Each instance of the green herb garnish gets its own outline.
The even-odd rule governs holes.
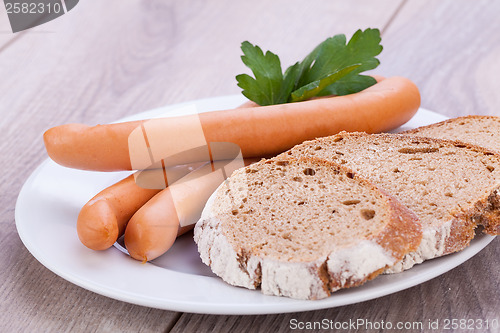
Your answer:
[[[243,52],[242,60],[245,65],[250,68],[254,76],[243,74],[237,75],[236,78],[244,96],[262,106],[268,105],[302,101],[316,96],[337,95],[345,95],[358,92],[376,83],[374,78],[359,73],[376,68],[380,62],[376,57],[382,50],[380,33],[378,29],[357,30],[347,44],[345,35],[336,35],[327,39],[318,46],[300,62],[294,64],[282,72],[280,59],[277,55],[269,51],[264,54],[261,48],[246,41],[242,43],[241,48]]]

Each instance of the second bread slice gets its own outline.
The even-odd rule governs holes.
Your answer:
[[[409,134],[419,136],[443,139],[452,140],[456,140],[480,146],[495,151],[500,152],[500,117],[494,116],[489,116],[473,115],[449,119],[441,122],[421,127],[404,132],[403,134]]]
[[[483,226],[486,233],[497,235],[500,231],[500,155],[479,147],[457,142],[395,134],[382,134],[348,133],[344,132],[337,135],[306,142],[282,155],[290,157],[317,157],[336,162],[351,168],[395,196],[418,216],[423,226],[423,240],[418,250],[406,256],[402,262],[392,268],[392,272],[404,271],[417,263],[464,249],[474,236],[474,229],[479,225]]]

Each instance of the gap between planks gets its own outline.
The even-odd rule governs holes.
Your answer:
[[[390,17],[386,24],[382,27],[381,31],[381,35],[384,35],[385,32],[392,24],[403,8],[406,5],[407,1],[408,0],[402,0],[393,13]]]
[[[169,333],[174,327],[180,319],[181,317],[184,313],[182,312],[176,312],[172,319],[167,326],[164,331],[165,333]]]

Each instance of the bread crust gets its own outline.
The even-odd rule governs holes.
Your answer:
[[[324,160],[315,159],[317,163],[333,167],[380,194],[389,212],[389,220],[382,232],[355,244],[331,251],[328,255],[313,261],[303,262],[279,261],[273,258],[258,256],[240,246],[232,245],[224,234],[221,222],[213,208],[213,203],[220,195],[224,195],[227,185],[223,183],[207,202],[201,218],[195,226],[194,235],[202,261],[210,267],[214,273],[230,284],[251,289],[260,288],[264,294],[290,297],[300,299],[319,299],[327,297],[333,292],[339,289],[357,286],[375,277],[401,259],[409,252],[417,249],[422,237],[422,229],[415,214],[399,203],[395,198],[380,190],[370,182],[347,168]]]
[[[486,119],[498,121],[500,122],[500,117],[496,116],[480,115],[466,115],[468,116],[464,116],[453,118],[447,119],[443,121],[436,123],[404,131],[399,134],[408,134],[413,135],[428,129],[433,128],[440,127],[444,125],[451,124],[453,124],[459,121],[466,120],[464,121],[472,120],[481,119]]]

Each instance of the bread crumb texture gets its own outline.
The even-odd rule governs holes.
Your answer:
[[[414,214],[373,185],[350,170],[337,164],[314,158],[295,158],[282,157],[263,161],[238,170],[211,196],[195,229],[195,239],[203,262],[211,267],[212,271],[230,284],[253,289],[260,288],[264,294],[283,296],[301,299],[319,299],[329,296],[333,291],[358,285],[374,277],[403,258],[405,254],[416,249],[421,239],[422,230]]]

